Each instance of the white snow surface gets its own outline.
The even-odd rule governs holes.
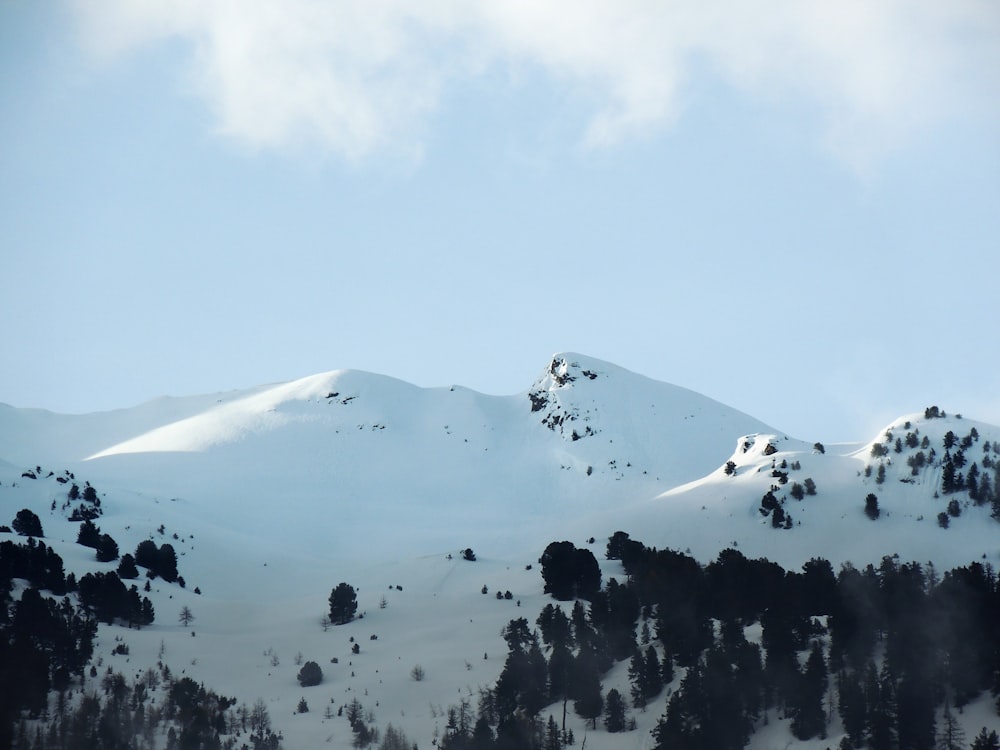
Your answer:
[[[283,384],[204,396],[159,399],[130,409],[75,416],[0,406],[0,525],[25,506],[41,516],[46,539],[76,574],[116,568],[93,560],[93,550],[75,544],[78,525],[66,519],[64,471],[98,488],[104,514],[95,522],[127,552],[146,537],[175,545],[186,588],[155,581],[150,595],[158,618],[149,628],[100,627],[98,654],[128,676],[156,663],[161,645],[172,668],[242,702],[264,699],[287,748],[346,746],[351,737],[347,719],[323,714],[357,697],[383,729],[390,722],[423,748],[445,729],[447,707],[494,683],[506,657],[500,630],[513,617],[533,622],[547,601],[537,561],[548,542],[566,539],[593,549],[607,577],[623,575],[619,563],[602,560],[606,538],[619,528],[647,545],[687,550],[705,564],[730,545],[796,569],[813,556],[862,566],[890,553],[945,569],[978,560],[998,564],[1000,525],[960,493],[964,511],[944,530],[935,521],[948,499],[935,496],[941,468],[929,467],[913,477],[902,453],[888,452],[885,482],[864,475],[873,444],[917,429],[940,453],[943,434],[977,430],[981,438],[967,452],[969,460],[982,460],[982,444],[1000,440],[1000,428],[955,416],[925,420],[922,412],[902,416],[866,443],[826,446],[825,452],[711,399],[579,354],[557,354],[527,391],[511,396],[487,396],[458,386],[424,389],[380,375],[342,369]],[[665,695],[643,712],[632,711],[639,728],[619,735],[589,730],[588,748],[646,748],[653,744],[649,731],[662,713]],[[324,630],[320,624],[331,589],[343,580],[356,587],[363,619]],[[776,482],[770,472],[784,461],[801,465],[777,491],[794,527],[777,531],[759,512],[761,496]],[[826,741],[796,742],[774,714],[749,746],[821,748],[839,743],[836,721]],[[296,654],[321,664],[325,682],[311,689],[298,686]],[[997,719],[982,701],[966,709],[968,736]],[[627,665],[618,664],[603,682],[628,696]],[[797,501],[787,495],[793,482],[813,478],[818,494]],[[867,493],[877,494],[883,517],[873,523],[862,513]],[[186,629],[176,619],[186,604],[197,619]],[[129,657],[110,655],[117,638],[129,643]],[[578,746],[588,729],[571,716]],[[419,683],[409,676],[418,663],[427,674]],[[460,559],[465,547],[475,549],[476,563]],[[494,592],[510,590],[512,600],[497,600]],[[303,696],[311,711],[294,714]],[[731,477],[723,469],[729,459],[737,466]],[[37,480],[21,476],[40,466]]]

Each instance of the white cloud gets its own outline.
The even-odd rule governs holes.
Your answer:
[[[684,87],[708,70],[750,96],[804,103],[820,112],[832,150],[860,165],[937,121],[976,114],[996,118],[1000,91],[1000,8],[994,0],[844,0],[820,3],[778,0],[764,4],[732,0],[579,0],[569,3],[546,0],[248,0],[74,0],[88,47],[113,60],[137,47],[176,37],[191,45],[191,83],[212,109],[221,133],[258,148],[318,145],[353,160],[387,147],[418,150],[423,125],[433,114],[450,82],[477,76],[490,65],[535,67],[551,79],[558,94],[564,87],[593,106],[590,122],[581,124],[582,140],[589,146],[605,146],[667,126],[682,114]]]

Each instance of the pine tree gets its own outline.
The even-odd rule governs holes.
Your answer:
[[[937,746],[938,750],[964,750],[965,744],[965,736],[964,731],[955,716],[951,709],[950,704],[946,702],[943,715],[940,729],[937,740]]]
[[[101,533],[99,528],[89,520],[84,520],[81,524],[78,531],[77,544],[78,544],[96,549],[101,540]]]
[[[100,562],[110,562],[119,558],[119,549],[117,544],[113,538],[107,534],[102,534],[96,548],[96,559]]]
[[[549,714],[545,736],[544,750],[561,750],[562,746],[561,735],[559,728],[553,716]]]
[[[631,658],[628,672],[630,684],[630,690],[635,708],[644,709],[647,704],[645,684],[645,662],[640,651],[636,650]]]
[[[805,669],[798,682],[799,686],[793,702],[794,717],[791,726],[793,734],[799,739],[803,740],[825,735],[826,719],[823,702],[827,686],[827,669],[821,645],[814,641]]]
[[[974,740],[971,746],[971,750],[1000,750],[1000,738],[995,730],[989,730],[984,726],[981,731]]]
[[[955,478],[955,466],[951,458],[946,453],[946,457],[942,465],[941,484],[941,490],[942,494],[949,494],[955,491],[956,487]]]
[[[922,665],[917,665],[918,669],[904,675],[898,686],[897,699],[898,725],[898,737],[900,749],[908,749],[933,748],[935,737],[935,708],[934,687],[931,681],[918,673]]]
[[[355,589],[345,582],[340,582],[331,592],[329,599],[329,614],[331,623],[339,625],[348,623],[353,619],[357,609],[357,599]]]
[[[643,689],[647,702],[653,699],[659,695],[663,686],[663,681],[662,674],[663,666],[660,662],[655,648],[652,645],[647,648],[644,661]]]
[[[139,574],[133,557],[130,553],[126,553],[121,557],[117,571],[119,578],[128,580],[138,578]]]
[[[860,748],[864,742],[868,711],[864,692],[859,676],[854,672],[843,671],[838,678],[838,707],[844,729],[853,747]]]
[[[878,506],[878,500],[876,494],[870,493],[866,496],[865,505],[865,513],[869,519],[874,520],[878,519],[880,515],[880,510]]]
[[[597,719],[602,713],[603,705],[603,698],[601,690],[600,677],[596,661],[596,657],[585,651],[581,651],[577,658],[574,670],[573,689],[575,711],[582,718],[591,720],[592,728],[596,729]]]
[[[605,702],[604,719],[604,723],[608,732],[613,733],[624,731],[626,725],[625,714],[625,705],[621,695],[617,689],[612,688],[607,694]]]
[[[870,750],[892,750],[895,746],[897,737],[896,732],[897,720],[895,686],[894,680],[886,665],[876,680],[873,691],[868,684],[872,694],[868,699],[869,714],[868,719],[868,733]],[[870,674],[874,673],[874,666],[870,666]]]

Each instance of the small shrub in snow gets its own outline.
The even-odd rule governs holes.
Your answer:
[[[425,670],[421,665],[417,664],[411,670],[410,674],[413,680],[419,682],[423,681],[425,677]]]

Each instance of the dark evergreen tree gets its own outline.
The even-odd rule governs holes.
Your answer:
[[[865,740],[868,712],[864,689],[857,673],[853,671],[842,671],[838,677],[838,708],[844,729],[853,748],[861,748]]]
[[[628,672],[633,705],[639,709],[644,709],[647,703],[645,684],[645,661],[640,651],[637,649],[631,658]]]
[[[868,723],[868,739],[870,750],[893,750],[896,745],[897,736],[896,732],[897,724],[895,682],[890,672],[884,667],[881,673],[876,679],[873,687],[870,678],[867,682],[866,699],[869,708]],[[874,674],[874,666],[870,666],[870,674]]]
[[[604,725],[608,732],[615,733],[624,731],[626,727],[625,704],[621,695],[617,689],[612,688],[608,692],[605,700],[604,715]]]
[[[814,642],[804,671],[799,681],[799,688],[793,702],[794,715],[791,725],[792,732],[800,741],[818,736],[825,736],[826,718],[823,701],[827,686],[827,668],[820,642]]]
[[[39,517],[29,509],[25,508],[17,512],[15,517],[11,524],[14,531],[20,535],[40,538],[44,537],[42,526]]]
[[[574,658],[568,647],[562,644],[558,644],[553,647],[548,663],[548,676],[549,694],[551,701],[567,699],[570,690],[569,683],[574,668]]]
[[[869,519],[874,520],[878,519],[880,515],[880,508],[879,510],[877,495],[870,493],[866,496],[865,503],[865,513]]]
[[[78,531],[77,543],[84,546],[96,549],[101,540],[101,533],[99,528],[88,519],[82,522]]]
[[[543,643],[551,647],[561,646],[572,648],[573,644],[572,627],[569,619],[561,607],[549,603],[542,610],[536,621],[542,637]]]
[[[553,716],[550,714],[547,722],[543,750],[561,750],[563,746],[560,729]],[[473,746],[479,748],[479,744]]]
[[[710,648],[699,662],[688,669],[679,689],[669,699],[666,713],[653,731],[657,750],[671,750],[675,748],[696,748],[700,750],[741,750],[749,740],[753,725],[752,720],[738,690],[739,681],[735,680],[732,666],[722,649]]]
[[[96,559],[100,562],[110,562],[119,558],[119,551],[118,546],[114,539],[109,534],[103,534],[100,538],[96,550]]]
[[[329,599],[329,614],[331,623],[339,625],[348,623],[353,619],[358,607],[355,589],[345,582],[340,582],[331,592]]]
[[[669,669],[670,665],[667,663],[661,664],[657,654],[656,650],[653,646],[649,646],[646,651],[644,661],[643,687],[647,703],[659,695],[663,687],[663,671],[665,667]]]
[[[938,750],[965,750],[965,736],[964,731],[951,709],[950,705],[946,702],[943,714],[942,720],[937,739],[937,746]]]
[[[126,552],[121,558],[117,571],[119,578],[127,580],[138,578],[139,573],[132,555]]]
[[[934,750],[935,738],[935,708],[934,685],[916,672],[904,675],[899,683],[897,691],[898,734],[899,750]]]
[[[600,568],[592,552],[587,549],[577,549],[570,541],[549,543],[539,560],[545,585],[544,590],[555,598],[561,600],[569,600],[575,598],[581,598],[589,600],[600,590],[601,580]]]
[[[997,731],[983,727],[981,731],[974,740],[971,746],[971,750],[1000,750],[1000,737],[998,737]]]
[[[601,715],[603,707],[603,699],[600,681],[600,672],[596,656],[586,649],[582,649],[575,662],[571,693],[574,700],[574,709],[579,716],[592,722],[592,728],[596,729],[597,718]]]
[[[151,540],[143,540],[137,545],[134,558],[136,565],[143,567],[155,572],[158,566],[158,557],[159,549],[155,542]]]
[[[623,531],[616,531],[608,540],[606,547],[606,559],[613,560],[621,560],[625,546],[629,540],[629,534]]]
[[[956,468],[954,462],[947,453],[942,464],[941,485],[941,492],[944,494],[949,494],[957,490],[956,481]]]
[[[157,563],[156,572],[166,581],[171,583],[177,581],[178,577],[177,566],[177,558],[175,550],[168,542],[160,546],[157,555]]]
[[[323,676],[321,667],[314,661],[306,661],[303,665],[298,673],[297,677],[299,684],[303,687],[308,687],[318,685],[322,682]]]

